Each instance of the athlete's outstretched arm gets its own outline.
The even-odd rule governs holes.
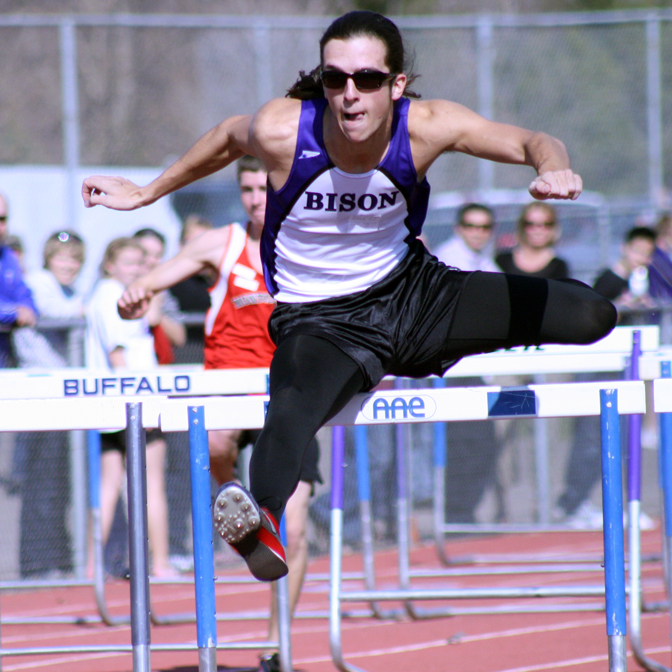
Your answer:
[[[481,158],[506,163],[529,165],[537,171],[537,176],[528,187],[531,195],[538,199],[576,199],[582,191],[582,182],[580,176],[572,171],[568,154],[564,145],[561,141],[544,133],[531,131],[519,127],[489,121],[466,107],[449,101],[436,100],[432,101],[413,102],[409,116],[409,128],[414,157],[419,172],[423,174],[440,154],[449,151],[457,151]]]
[[[86,207],[101,205],[118,210],[132,210],[153,203],[161,197],[225,167],[246,153],[252,153],[250,137],[251,116],[239,116],[227,119],[204,135],[179,159],[148,185],[141,187],[122,177],[92,176],[84,180],[82,188],[82,196]]]
[[[230,238],[230,226],[205,232],[183,247],[177,254],[131,284],[127,287],[118,302],[118,312],[123,319],[136,319],[146,314],[149,307],[150,300],[155,294],[172,286],[208,268],[217,269],[220,262],[223,257]]]

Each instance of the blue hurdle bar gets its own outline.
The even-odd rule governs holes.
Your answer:
[[[208,440],[204,417],[204,407],[189,407],[189,438],[191,494],[196,612],[197,642],[199,657],[199,672],[217,672],[216,653],[217,642],[212,524],[211,517],[210,470]]]
[[[281,672],[292,672],[291,639],[291,615],[290,611],[288,577],[286,576],[273,583],[275,588],[274,595],[278,618],[278,638],[279,636],[278,649]],[[280,533],[283,546],[287,548],[287,537],[285,521],[284,515],[280,522]]]
[[[602,492],[604,524],[604,546],[606,617],[609,663],[609,672],[626,672],[626,619],[623,514],[622,473],[620,435],[620,418],[618,413],[617,390],[600,390],[601,414]]]
[[[195,596],[196,602],[197,644],[199,655],[199,672],[217,672],[216,654],[217,648],[217,625],[215,595],[215,586],[211,506],[209,449],[204,417],[204,407],[189,407],[189,438],[193,532]],[[282,672],[290,672],[292,668],[291,657],[291,639],[288,625],[290,621],[287,578],[283,578],[276,583],[279,636],[278,647]],[[287,543],[283,520],[280,528],[284,545]],[[269,642],[258,644],[259,647],[276,645]],[[230,645],[221,648],[235,648]]]

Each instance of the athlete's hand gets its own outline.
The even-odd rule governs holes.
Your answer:
[[[82,195],[85,207],[92,207],[96,205],[102,205],[108,208],[118,210],[134,210],[145,204],[142,199],[140,187],[122,177],[92,176],[84,180],[82,187]]]
[[[118,301],[118,312],[122,319],[131,320],[143,317],[149,309],[150,305],[150,301],[154,293],[147,290],[141,285],[133,283],[125,289],[122,296]]]
[[[535,178],[529,186],[528,191],[535,199],[542,200],[550,199],[575,200],[580,194],[583,187],[581,177],[570,169],[545,172]]]

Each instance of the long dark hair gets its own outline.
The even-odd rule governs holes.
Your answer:
[[[365,36],[379,39],[386,47],[386,64],[390,71],[396,74],[407,73],[407,85],[403,96],[417,99],[421,96],[407,88],[417,77],[412,71],[412,59],[407,57],[402,36],[397,26],[391,20],[376,12],[359,10],[345,14],[332,22],[320,39],[320,56],[322,61],[325,45],[332,39],[346,40],[354,37]],[[286,97],[304,100],[325,97],[320,77],[322,66],[321,64],[308,73],[300,71],[297,81],[287,92]]]

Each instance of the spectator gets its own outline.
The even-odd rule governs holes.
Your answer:
[[[186,342],[186,330],[183,324],[176,317],[180,309],[177,300],[169,292],[162,292],[155,295],[152,299],[150,309],[147,316],[154,339],[155,350],[159,364],[174,364],[174,357],[173,346],[180,347],[184,346]],[[158,266],[163,259],[165,252],[165,237],[159,232],[151,228],[142,228],[132,236],[138,241],[145,251],[145,273],[149,272]]]
[[[170,288],[170,292],[178,301],[182,312],[200,312],[205,313],[210,307],[210,296],[208,291],[214,280],[213,274],[207,268],[203,271],[186,279]],[[183,225],[180,238],[180,246],[183,247],[204,233],[214,228],[210,221],[197,215],[189,215]],[[203,339],[203,331],[199,328],[198,333],[202,345]]]
[[[210,308],[210,295],[209,290],[215,279],[209,269],[204,269],[204,271],[186,279],[172,287],[168,290],[171,295],[176,298],[181,312],[186,313],[199,313],[204,315]],[[202,323],[186,325],[186,346],[175,350],[175,363],[203,363],[204,338]],[[180,246],[183,247],[188,243],[205,232],[214,228],[210,221],[197,215],[189,215],[183,225],[180,238]]]
[[[6,246],[12,250],[16,255],[19,261],[19,264],[23,273],[25,274],[24,253],[24,248],[23,243],[19,235],[7,235],[5,242]]]
[[[602,511],[590,501],[591,491],[600,478],[601,470],[601,458],[599,418],[582,416],[576,418],[574,435],[564,481],[564,489],[557,502],[553,515],[555,522],[563,522],[578,529],[602,529]],[[653,230],[645,227],[634,227],[628,231],[621,249],[621,256],[611,268],[603,270],[596,279],[593,288],[614,303],[619,309],[641,305],[650,305],[651,300],[641,279],[633,282],[647,267],[654,252],[656,236]],[[579,376],[580,380],[613,380],[621,377],[616,374],[602,373],[598,378],[593,374]],[[643,512],[640,517],[641,529],[651,529],[655,523]]]
[[[7,245],[9,211],[7,199],[0,193],[0,368],[5,368],[13,364],[10,335],[12,328],[25,326],[32,327],[36,325],[37,311],[30,290],[23,280],[23,275],[19,261],[15,253]]]
[[[447,442],[447,462],[445,490],[445,514],[447,523],[476,523],[475,511],[487,488],[492,482],[496,473],[497,462],[500,450],[500,443],[496,436],[494,422],[485,421],[481,422],[460,422],[448,423],[446,432]],[[470,203],[459,209],[454,236],[436,249],[435,254],[441,262],[465,271],[476,271],[499,272],[499,268],[492,259],[492,242],[494,227],[494,218],[491,209],[482,204]],[[465,377],[446,380],[446,384],[452,386],[475,386],[485,384],[480,377]]]
[[[87,325],[86,348],[87,366],[96,369],[116,369],[147,370],[157,365],[153,341],[147,320],[143,319],[129,321],[119,318],[116,305],[126,286],[141,276],[145,269],[145,251],[137,240],[123,237],[112,240],[107,247],[101,265],[101,278],[96,285],[87,306]],[[168,560],[168,522],[164,468],[166,444],[160,429],[152,429],[147,432],[147,473],[148,525],[152,573],[156,577],[172,576],[175,572]],[[101,518],[103,543],[107,542],[123,481],[125,445],[124,431],[101,433]]]
[[[654,251],[648,268],[649,286],[649,291],[652,298],[669,303],[672,299],[672,213],[664,213],[655,226],[656,236],[656,247]]]
[[[14,475],[22,496],[20,535],[20,571],[23,578],[46,578],[55,573],[60,574],[70,572],[72,564],[69,533],[66,519],[69,495],[68,432],[29,432],[18,435],[14,456]],[[61,319],[82,318],[84,314],[83,295],[74,287],[85,258],[85,245],[81,238],[72,231],[61,231],[51,235],[46,241],[43,252],[44,262],[43,268],[26,275],[26,281],[42,318]],[[67,355],[68,329],[37,329],[25,327],[14,330],[13,338],[14,347],[20,367],[35,367],[56,368],[69,366]]]
[[[497,272],[501,270],[495,263],[493,259],[492,241],[494,226],[494,217],[491,209],[484,205],[476,203],[470,203],[459,209],[457,222],[454,228],[454,236],[440,245],[434,252],[438,259],[448,265],[464,270],[477,270],[489,272]]]
[[[621,256],[611,268],[603,270],[594,282],[594,289],[607,298],[611,300],[618,309],[624,308],[649,307],[653,306],[648,287],[648,273],[647,268],[650,263],[656,247],[656,234],[652,229],[645,227],[634,227],[628,231],[621,249]]]
[[[555,245],[560,237],[560,229],[557,223],[555,208],[546,202],[535,202],[523,207],[517,226],[517,233],[518,243],[512,250],[501,252],[496,255],[495,261],[502,271],[510,274],[549,279],[561,279],[569,277],[569,268],[566,261],[556,256],[555,251]]]

